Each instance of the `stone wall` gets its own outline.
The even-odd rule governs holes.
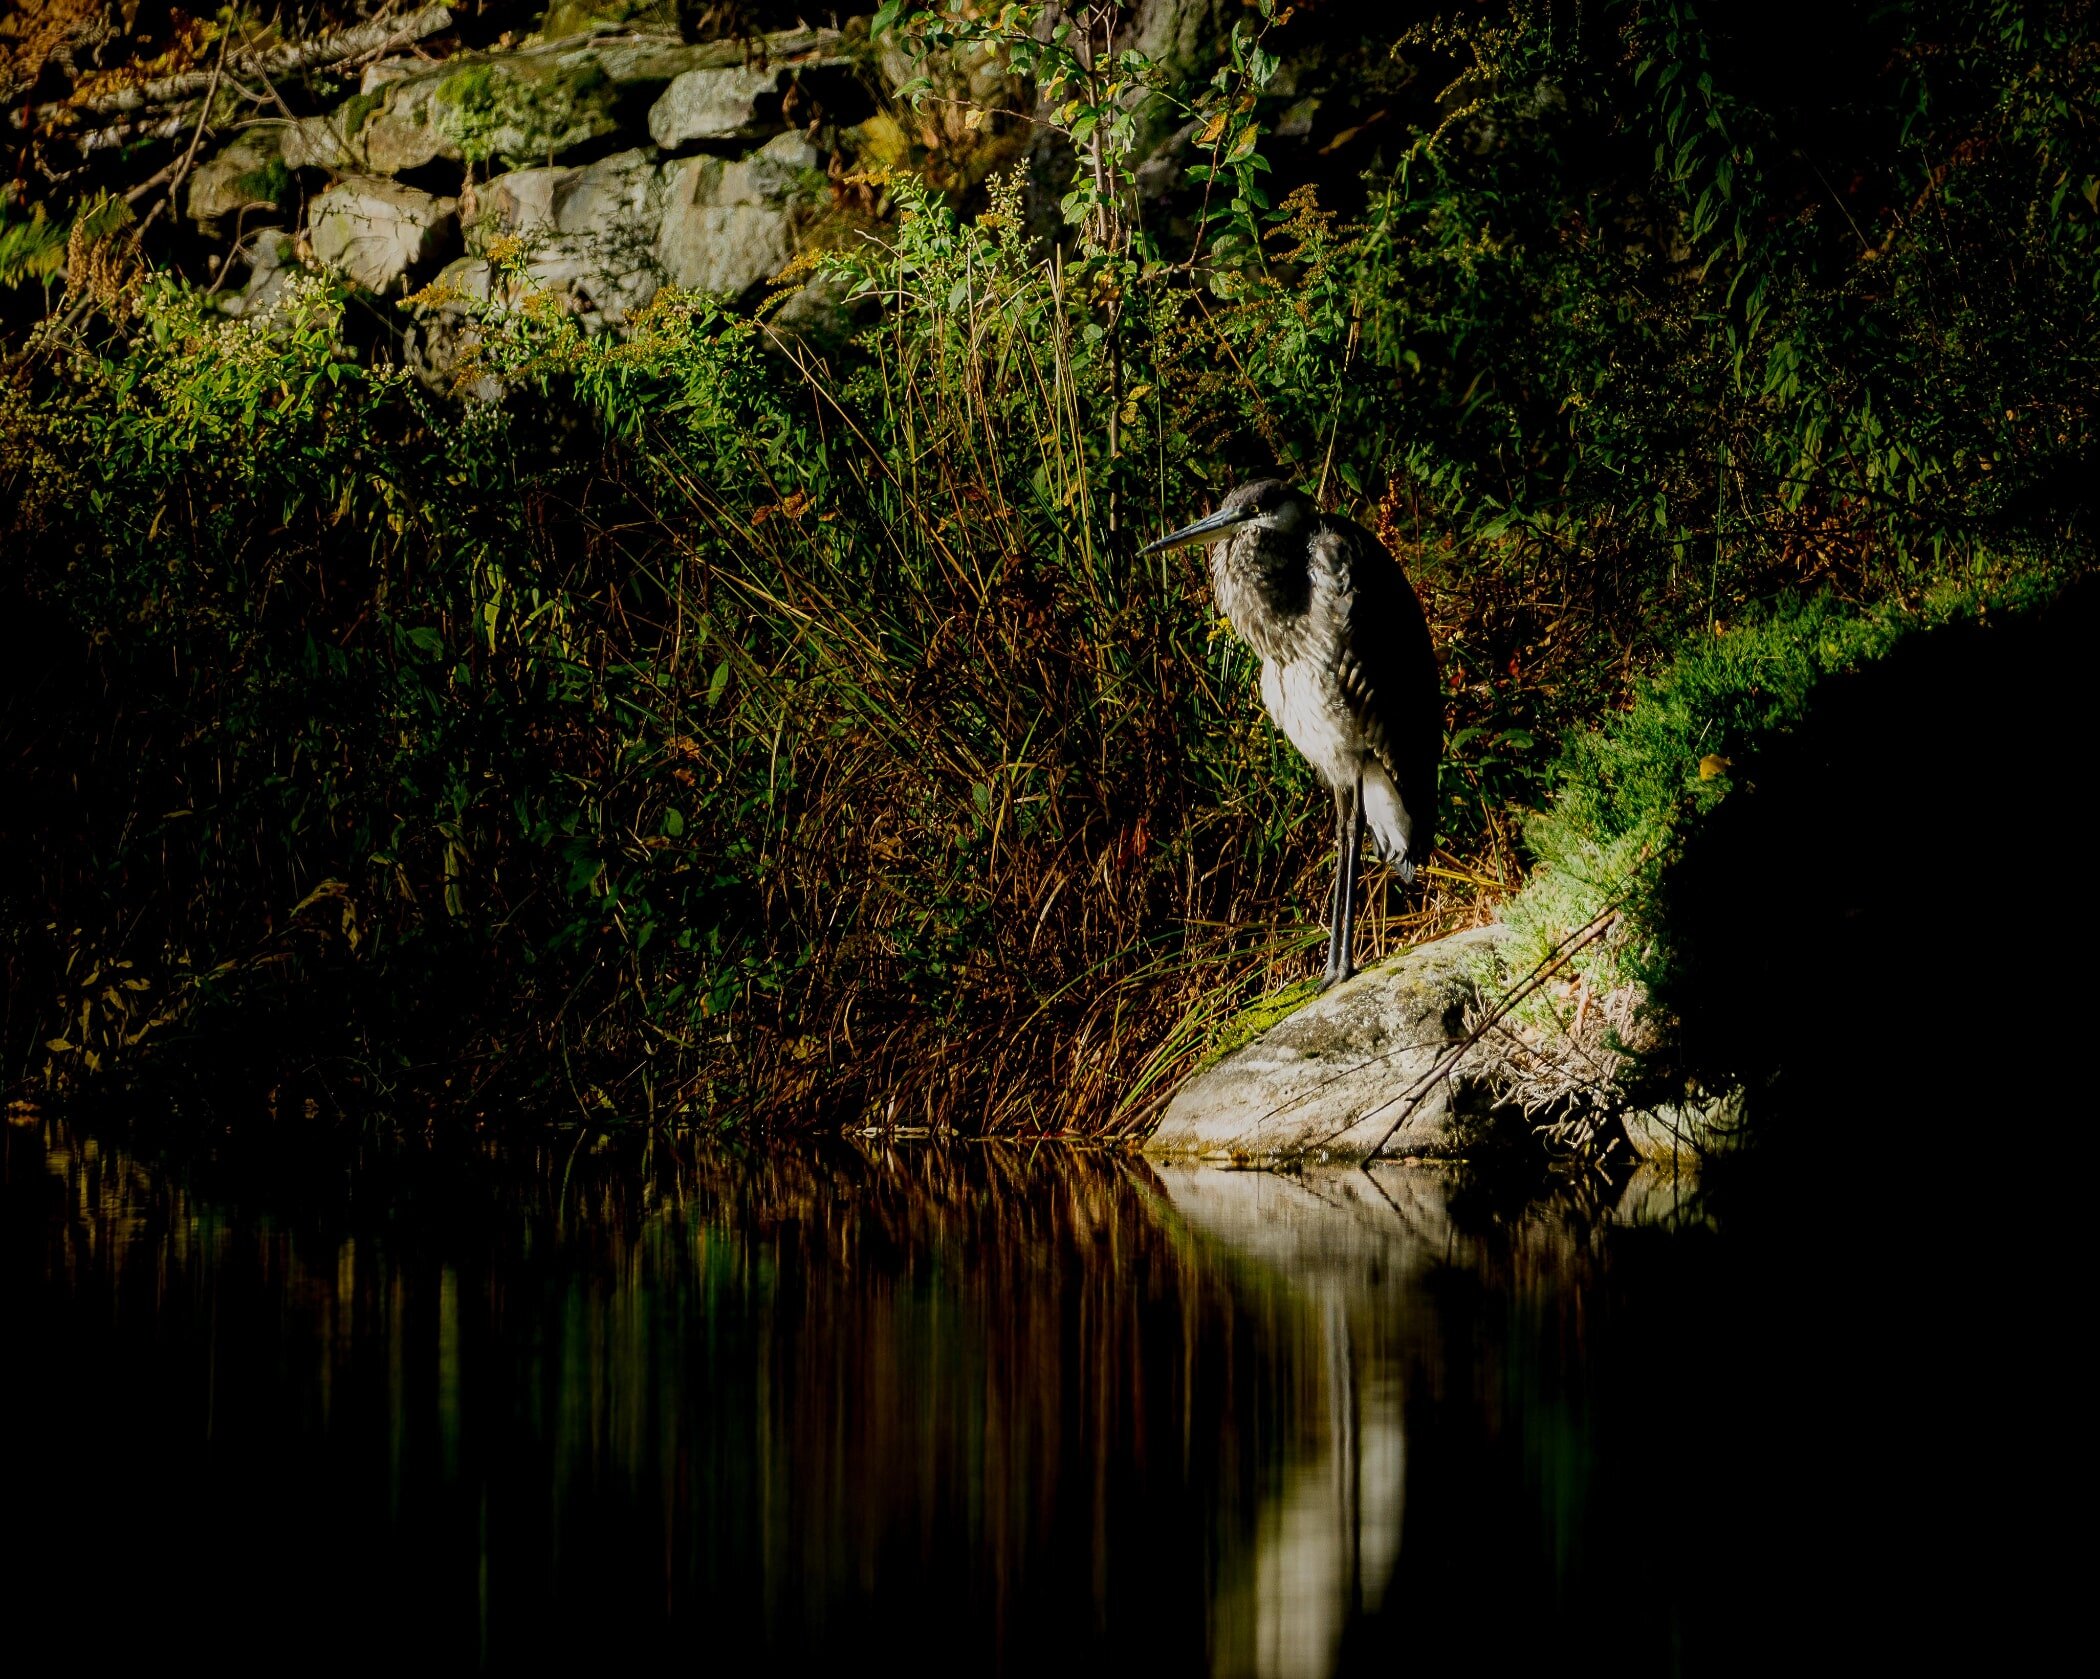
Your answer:
[[[219,302],[232,315],[256,311],[298,264],[330,270],[377,297],[400,298],[437,282],[408,332],[411,359],[434,375],[443,373],[462,317],[505,285],[555,293],[590,326],[619,327],[665,285],[693,288],[738,301],[756,301],[815,236],[829,208],[842,119],[871,105],[859,79],[872,74],[864,31],[805,28],[738,41],[699,42],[596,25],[567,38],[431,61],[407,54],[366,65],[357,90],[325,114],[254,124],[225,142],[191,174],[184,208],[199,228],[218,235],[238,222],[242,236]],[[271,213],[304,197],[304,217],[288,222]]]

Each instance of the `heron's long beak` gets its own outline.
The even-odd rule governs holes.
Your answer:
[[[1245,508],[1225,508],[1154,541],[1139,551],[1142,556],[1178,548],[1201,541],[1248,521],[1254,517],[1252,510]]]

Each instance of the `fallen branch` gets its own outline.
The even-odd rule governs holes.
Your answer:
[[[454,17],[447,6],[433,3],[399,19],[382,18],[317,39],[279,44],[225,57],[224,70],[233,77],[288,75],[386,51],[433,35],[451,26]],[[78,112],[95,117],[125,117],[175,104],[187,104],[213,84],[216,71],[191,71],[122,87],[102,95],[22,109],[14,114],[14,126],[23,128]],[[112,130],[82,138],[83,149],[100,149],[86,143]],[[146,137],[140,131],[130,130],[121,138]]]
[[[1382,1108],[1398,1101],[1400,1110],[1377,1143],[1365,1156],[1366,1161],[1376,1158],[1435,1086],[1454,1071],[1458,1064],[1491,1029],[1540,988],[1580,950],[1604,935],[1618,919],[1618,906],[1612,905],[1534,968],[1524,981],[1504,994],[1471,1032],[1436,1061],[1429,1070],[1398,1096],[1358,1117],[1352,1125],[1375,1116]]]

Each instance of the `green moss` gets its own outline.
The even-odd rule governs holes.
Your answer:
[[[1267,995],[1241,1010],[1221,1027],[1199,1065],[1208,1067],[1269,1030],[1297,1011],[1319,994],[1318,979],[1308,977]]]
[[[432,94],[431,117],[438,128],[455,140],[467,161],[480,162],[495,156],[516,164],[540,160],[613,130],[617,85],[593,62],[559,66],[521,59],[472,65],[453,72],[440,82]]]
[[[368,121],[386,102],[383,92],[354,94],[342,104],[339,112],[341,131],[346,141],[353,141]]]
[[[1694,645],[1636,694],[1631,707],[1603,727],[1571,737],[1556,767],[1552,802],[1529,821],[1525,834],[1537,865],[1527,886],[1503,911],[1516,936],[1488,981],[1523,975],[1612,906],[1626,912],[1618,934],[1588,946],[1570,969],[1599,994],[1667,977],[1670,935],[1654,909],[1654,888],[1686,838],[1751,774],[1760,751],[1799,723],[1825,683],[1886,657],[1908,638],[1959,619],[2022,611],[2054,596],[2083,563],[2076,555],[2026,553],[2003,556],[1910,593],[1864,606],[1828,595],[1782,604],[1765,616]],[[1542,992],[1533,1008],[1552,1007]]]
[[[282,204],[291,184],[290,173],[282,158],[273,156],[259,167],[244,174],[237,179],[235,188],[252,203]]]

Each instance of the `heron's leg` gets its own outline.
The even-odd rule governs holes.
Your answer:
[[[1336,817],[1336,864],[1330,896],[1328,929],[1329,937],[1325,964],[1320,984],[1322,989],[1334,982],[1339,975],[1341,952],[1343,903],[1345,898],[1344,867],[1347,845],[1347,796],[1342,788],[1333,789]]]
[[[1321,989],[1349,976],[1354,970],[1351,955],[1354,892],[1358,841],[1361,829],[1360,787],[1335,788],[1337,831],[1337,861],[1330,919],[1330,937],[1326,964],[1321,983]]]
[[[1353,956],[1353,939],[1356,892],[1363,832],[1363,808],[1360,777],[1348,792],[1348,806],[1342,852],[1341,879],[1341,911],[1338,920],[1338,943],[1339,957],[1335,977],[1339,980],[1348,978],[1356,972]]]

